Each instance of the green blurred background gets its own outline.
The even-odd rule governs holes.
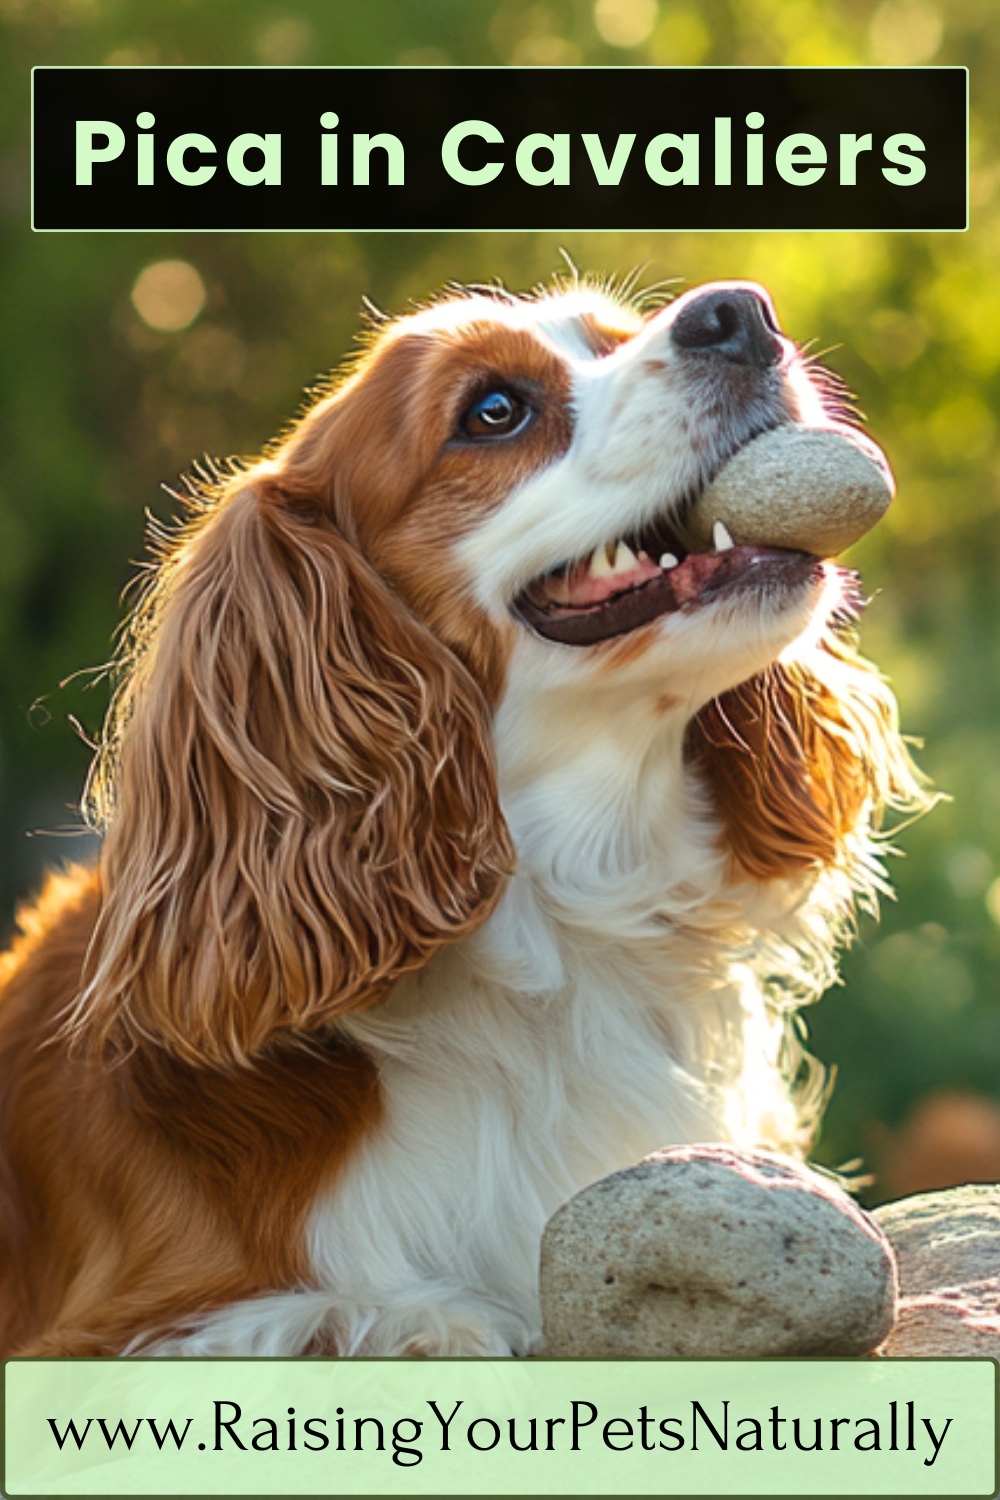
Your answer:
[[[814,1051],[840,1071],[818,1156],[831,1164],[859,1157],[878,1174],[872,1201],[943,1180],[1000,1176],[1000,404],[1000,113],[1000,29],[992,0],[436,0],[374,0],[369,4],[283,0],[0,0],[2,280],[0,286],[4,426],[0,478],[0,917],[7,924],[16,898],[35,887],[43,864],[88,853],[75,810],[107,686],[77,672],[106,661],[124,587],[143,551],[144,509],[168,517],[173,502],[160,490],[200,455],[252,454],[297,408],[303,389],[351,348],[363,295],[392,312],[450,280],[493,280],[524,289],[560,268],[563,247],[582,271],[677,279],[678,289],[714,277],[759,279],[771,289],[786,329],[843,374],[896,468],[900,495],[885,524],[853,554],[872,596],[862,640],[896,685],[906,731],[926,739],[921,763],[953,798],[900,838],[906,856],[892,863],[900,900],[864,928],[844,967],[845,984],[808,1016]],[[32,64],[917,64],[960,63],[972,67],[971,232],[963,234],[205,234],[32,234],[28,228],[29,70]]]

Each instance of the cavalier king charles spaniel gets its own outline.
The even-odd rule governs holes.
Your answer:
[[[106,832],[98,864],[51,877],[0,968],[0,1216],[3,1352],[25,1355],[525,1355],[539,1346],[538,1252],[546,1219],[579,1188],[667,1144],[721,1141],[804,1152],[823,1099],[822,1078],[800,1045],[794,1010],[831,983],[836,943],[882,886],[876,834],[882,808],[920,800],[888,688],[844,637],[858,605],[853,579],[827,559],[761,546],[686,547],[684,516],[722,464],[755,436],[791,420],[821,427],[842,420],[831,385],[780,332],[766,294],[745,283],[696,289],[650,315],[583,284],[522,299],[495,289],[461,291],[378,329],[354,367],[257,464],[193,485],[185,525],[165,539],[122,650],[120,678],[86,800]]]

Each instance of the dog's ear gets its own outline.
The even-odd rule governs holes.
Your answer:
[[[246,1060],[278,1032],[314,1030],[340,1013],[373,1002],[402,974],[424,963],[440,945],[472,929],[493,906],[513,859],[496,794],[485,703],[468,672],[385,585],[321,507],[294,504],[265,466],[262,475],[204,505],[163,561],[135,618],[125,677],[112,710],[106,748],[91,780],[91,801],[108,825],[101,866],[103,903],[85,972],[85,986],[67,1026],[84,1040],[122,1048],[149,1038],[194,1061]]]
[[[825,867],[854,868],[858,853],[851,837],[862,828],[878,829],[886,807],[915,812],[927,806],[930,800],[898,729],[895,699],[877,670],[831,633],[802,659],[775,665],[707,705],[690,726],[687,751],[706,779],[732,858],[742,872],[758,880],[778,879]]]

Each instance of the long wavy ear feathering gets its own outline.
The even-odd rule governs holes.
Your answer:
[[[865,885],[872,883],[859,866],[866,856],[854,834],[879,828],[886,808],[912,814],[925,810],[933,802],[899,732],[895,698],[877,669],[858,655],[851,642],[829,631],[800,659],[779,663],[712,702],[698,715],[689,732],[688,755],[701,769],[724,826],[724,836],[736,867],[756,880],[790,877],[812,868],[841,867]]]
[[[491,910],[513,858],[496,798],[484,700],[468,672],[384,584],[332,517],[328,494],[305,505],[293,474],[285,486],[280,459],[196,501],[186,529],[167,547],[135,616],[122,653],[124,672],[89,788],[89,808],[107,830],[101,865],[102,907],[85,971],[85,986],[66,1025],[84,1044],[123,1049],[142,1036],[196,1062],[246,1061],[277,1033],[312,1031],[340,1013],[375,1001],[401,973],[423,964],[441,944],[471,929]]]

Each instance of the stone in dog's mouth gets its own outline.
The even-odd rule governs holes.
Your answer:
[[[599,545],[588,557],[562,564],[533,580],[514,602],[515,613],[538,635],[561,644],[586,646],[630,632],[666,614],[696,608],[745,587],[789,588],[804,582],[823,566],[817,558],[807,553],[762,546],[735,546],[723,523],[716,521],[711,551],[695,551],[686,546],[680,533],[666,522],[657,522],[635,535]]]

